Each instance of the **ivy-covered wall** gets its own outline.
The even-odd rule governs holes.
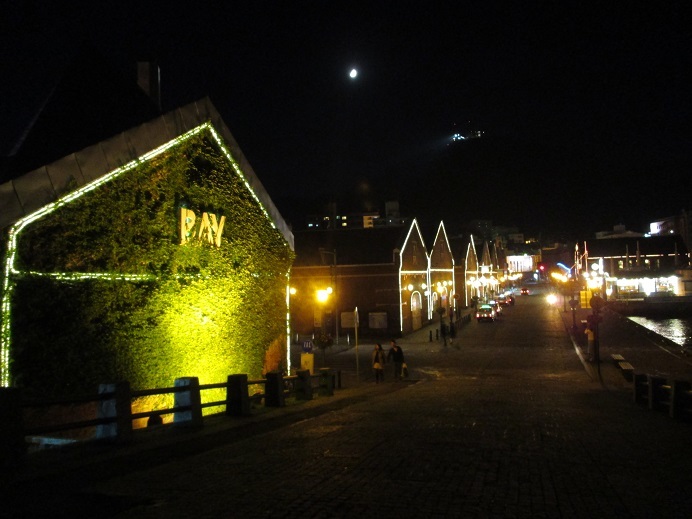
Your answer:
[[[231,373],[245,373],[254,378],[277,366],[265,366],[266,357],[279,358],[275,351],[267,355],[268,350],[280,348],[285,359],[286,323],[285,289],[294,254],[230,162],[204,131],[30,224],[19,235],[11,304],[10,371],[13,385],[25,388],[29,394],[71,394],[93,391],[98,383],[129,380],[133,388],[169,387],[177,376],[199,376],[201,383],[222,382]],[[179,214],[181,206],[195,212],[199,221],[203,212],[226,217],[219,246],[193,236],[187,243],[180,245]]]

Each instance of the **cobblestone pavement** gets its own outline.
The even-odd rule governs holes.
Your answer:
[[[138,445],[120,449],[97,465],[65,460],[64,470],[33,477],[28,474],[11,488],[17,494],[31,484],[37,500],[15,499],[2,517],[98,517],[141,518],[185,517],[418,518],[472,517],[491,518],[691,517],[692,511],[692,426],[633,403],[629,384],[608,359],[611,352],[622,353],[636,368],[690,378],[691,368],[686,359],[671,355],[637,328],[610,314],[601,325],[601,367],[584,362],[578,333],[570,339],[571,314],[522,298],[496,323],[470,323],[461,328],[454,343],[446,347],[429,339],[430,327],[399,340],[412,373],[408,381],[394,382],[389,371],[384,384],[374,384],[368,362],[372,344],[359,345],[359,372],[355,378],[355,347],[326,357],[323,361],[344,369],[344,388],[333,397],[261,414],[241,423],[227,419],[176,439],[162,436],[155,449]]]

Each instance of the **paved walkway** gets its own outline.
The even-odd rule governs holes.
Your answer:
[[[471,323],[460,331],[456,343],[444,349],[438,341],[429,342],[429,327],[400,340],[412,372],[409,381],[373,384],[367,361],[372,344],[359,345],[360,373],[345,369],[345,387],[334,396],[276,410],[260,410],[249,419],[210,419],[202,431],[155,431],[127,446],[92,449],[81,453],[53,453],[46,463],[32,465],[4,485],[0,517],[119,517],[126,518],[193,517],[410,518],[475,517],[490,518],[691,517],[692,509],[692,424],[682,423],[633,403],[629,386],[608,356],[618,351],[640,371],[668,372],[689,378],[692,366],[616,316],[607,315],[601,327],[601,369],[583,361],[579,340],[570,338],[571,314],[526,303],[510,309],[504,320],[494,324]],[[355,365],[355,347],[326,359],[345,368]],[[521,321],[522,336],[518,338],[512,320]]]

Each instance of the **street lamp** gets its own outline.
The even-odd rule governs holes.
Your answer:
[[[552,272],[551,276],[554,280],[560,283],[562,297],[563,305],[563,311],[567,313],[566,302],[566,297],[568,278],[563,274],[556,272]]]
[[[321,333],[324,333],[324,307],[333,291],[331,287],[316,290],[315,294],[315,298],[318,304],[318,305],[315,309],[315,327],[319,327]]]
[[[322,264],[325,265],[324,254],[331,255],[333,259],[330,267],[332,282],[338,290],[337,253],[336,249],[330,251],[323,248],[319,248],[319,252],[322,259]],[[339,317],[336,296],[333,301],[333,306],[335,326],[335,339],[337,345],[339,342]],[[330,287],[330,294],[332,293]]]
[[[333,291],[331,287],[329,287],[325,289],[321,289],[317,290],[316,295],[317,299],[320,303],[324,303],[328,300],[329,296]]]

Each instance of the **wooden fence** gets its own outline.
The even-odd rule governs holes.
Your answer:
[[[65,431],[94,430],[86,439],[126,442],[132,438],[134,420],[146,419],[148,424],[161,424],[163,415],[173,415],[172,424],[177,426],[200,427],[204,426],[204,408],[223,408],[225,416],[246,416],[251,414],[252,402],[269,407],[283,407],[289,397],[298,400],[311,400],[315,394],[332,397],[335,388],[341,388],[341,373],[328,368],[323,368],[313,375],[307,370],[300,370],[291,376],[284,376],[279,372],[269,372],[264,379],[250,379],[244,374],[230,375],[224,383],[200,384],[198,377],[188,377],[176,379],[172,387],[137,390],[131,390],[129,382],[123,382],[99,385],[98,393],[63,399],[24,399],[19,388],[0,388],[0,466],[18,465],[26,454],[32,438],[49,437]],[[80,405],[95,405],[96,410],[94,418],[35,425],[25,424],[26,410],[46,409],[61,406],[73,407]],[[133,402],[146,396],[173,395],[173,406],[133,413]],[[204,393],[212,390],[222,391],[224,398],[215,400],[203,398]],[[249,387],[261,386],[263,390],[250,395]],[[54,439],[54,443],[61,443],[60,439]]]
[[[670,380],[664,377],[640,373],[634,373],[632,378],[633,390],[633,397],[635,402],[646,406],[650,409],[667,413],[672,418],[687,421],[692,420],[692,382],[684,380]]]

